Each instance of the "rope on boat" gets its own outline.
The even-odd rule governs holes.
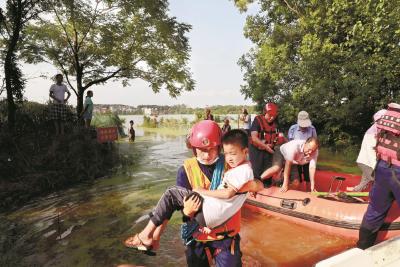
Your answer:
[[[311,199],[310,198],[298,199],[284,198],[275,196],[267,195],[262,193],[258,193],[256,194],[261,195],[267,197],[278,199],[292,201],[296,201],[303,202],[301,203],[305,206],[308,205],[311,201]]]

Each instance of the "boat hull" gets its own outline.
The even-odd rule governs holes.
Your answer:
[[[280,192],[280,188],[276,187],[262,189],[255,197],[249,196],[246,201],[245,208],[257,212],[277,216],[293,222],[299,224],[330,234],[342,236],[346,238],[358,239],[358,234],[362,219],[368,206],[368,202],[362,203],[346,203],[317,197],[308,192],[304,192],[297,190],[290,190],[284,193]],[[400,236],[400,210],[395,201],[385,220],[385,222],[378,236],[379,241],[387,239],[396,236]],[[341,174],[340,176],[346,176],[346,183],[341,184],[344,188],[340,188],[342,191],[347,186],[356,184],[360,177]],[[337,173],[319,171],[316,176],[320,183],[323,183],[323,179],[333,174],[338,175]],[[319,188],[324,189],[328,188],[324,182],[324,186],[320,186]],[[318,190],[318,183],[316,187]],[[306,199],[310,201],[303,201]]]

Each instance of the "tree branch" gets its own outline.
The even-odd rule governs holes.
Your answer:
[[[96,84],[103,83],[110,79],[114,77],[121,71],[122,71],[122,68],[119,69],[115,71],[110,75],[96,80],[90,82],[83,87],[84,91],[85,90],[91,86]]]
[[[298,11],[298,10],[294,8],[289,4],[287,0],[283,0],[283,1],[289,9],[295,13],[300,17],[303,15]]]
[[[99,3],[99,1],[96,1],[96,5],[95,7],[94,14],[90,23],[87,31],[85,32],[87,33],[84,33],[82,38],[78,45],[78,48],[80,48],[82,44],[88,35],[93,26],[98,14],[97,12]]]
[[[75,52],[73,49],[75,48],[73,46],[71,40],[68,34],[67,30],[65,26],[62,22],[60,17],[56,9],[57,8],[53,8],[53,10],[56,16],[58,21],[62,28],[64,32],[68,43],[71,49]]]

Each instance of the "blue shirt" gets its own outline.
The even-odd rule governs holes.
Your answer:
[[[306,140],[311,137],[317,137],[317,135],[315,127],[311,125],[312,126],[308,127],[307,128],[304,132],[300,130],[300,128],[298,124],[295,124],[291,126],[288,132],[288,137],[289,141],[294,140]]]

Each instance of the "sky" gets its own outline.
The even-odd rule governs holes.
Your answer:
[[[189,66],[196,82],[195,90],[190,92],[183,91],[181,95],[174,99],[169,96],[167,91],[163,90],[156,94],[151,89],[145,81],[137,80],[132,81],[129,86],[125,87],[119,82],[109,82],[104,85],[92,86],[90,90],[94,92],[93,102],[99,104],[122,104],[134,106],[150,104],[157,105],[170,105],[183,104],[193,107],[202,107],[214,105],[252,105],[252,101],[244,99],[240,92],[240,86],[243,82],[243,74],[237,64],[238,59],[251,48],[252,43],[243,36],[243,30],[246,14],[241,14],[231,1],[227,0],[170,0],[170,14],[176,17],[178,21],[192,25],[192,30],[188,34],[191,51]],[[42,78],[41,76],[51,77],[58,72],[56,68],[48,64],[28,65],[23,63],[22,67],[24,75],[28,78],[25,91],[25,97],[29,100],[44,103],[49,99],[48,92],[53,81],[49,78]],[[73,91],[69,103],[75,105],[77,100]],[[0,6],[4,7],[4,0],[0,0]]]

